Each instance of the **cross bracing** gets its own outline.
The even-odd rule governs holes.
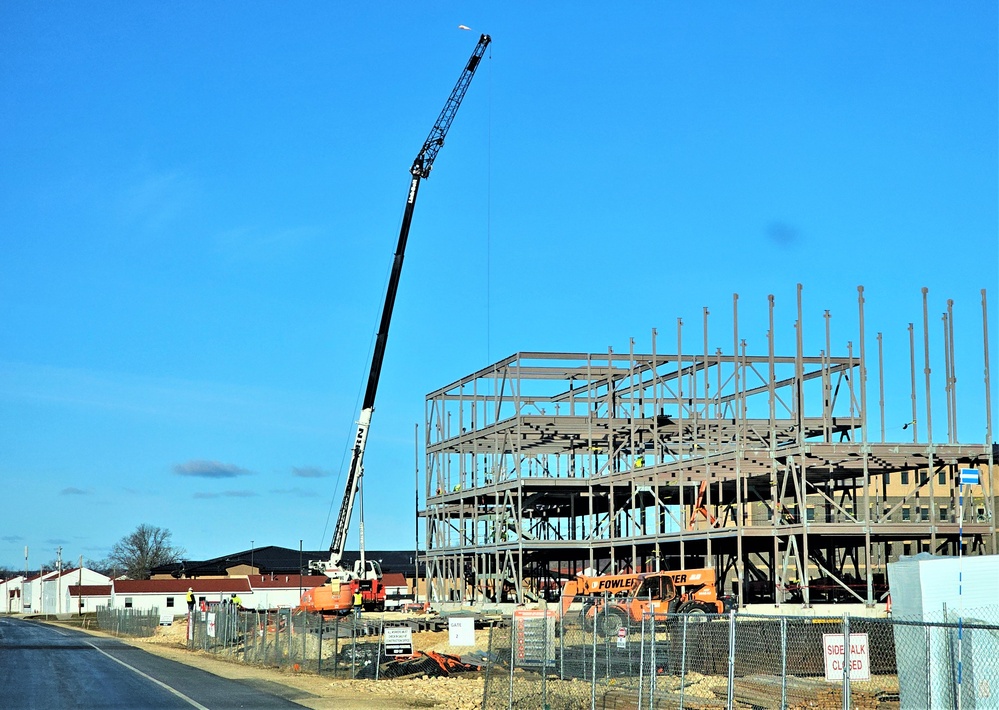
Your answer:
[[[715,566],[721,585],[745,602],[763,598],[780,604],[795,585],[805,604],[835,594],[874,605],[881,593],[885,562],[911,549],[953,553],[962,542],[972,553],[996,550],[992,475],[996,447],[981,443],[957,443],[953,377],[945,378],[948,442],[889,442],[884,439],[884,393],[879,398],[881,436],[875,438],[867,407],[865,346],[861,332],[858,352],[849,344],[846,354],[805,356],[800,341],[795,355],[749,354],[739,339],[735,354],[703,353],[518,353],[429,394],[426,403],[426,557],[432,599],[527,599],[552,593],[564,578],[588,567],[598,571]],[[984,481],[966,508],[959,510],[958,470],[979,467]]]

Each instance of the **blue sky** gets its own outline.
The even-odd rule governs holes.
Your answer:
[[[32,568],[56,556],[98,558],[141,522],[167,527],[194,559],[264,544],[325,548],[342,492],[339,475],[352,434],[413,161],[482,31],[494,37],[417,205],[366,458],[366,538],[370,548],[409,547],[413,536],[414,427],[423,423],[425,394],[518,350],[594,352],[650,350],[651,330],[659,328],[661,352],[683,317],[686,339],[700,343],[701,308],[712,309],[711,345],[731,349],[732,293],[739,293],[740,330],[751,352],[766,352],[767,294],[776,295],[778,348],[794,344],[795,284],[803,283],[806,353],[823,348],[822,312],[831,310],[835,353],[857,338],[857,285],[866,287],[868,347],[884,331],[887,375],[903,401],[889,401],[890,439],[908,412],[908,322],[922,323],[921,287],[928,287],[935,359],[942,353],[940,315],[954,298],[961,441],[984,440],[981,288],[989,293],[994,410],[999,304],[997,238],[997,12],[995,3],[402,3],[10,3],[0,5],[0,462],[7,500],[0,523],[0,565],[21,569],[27,544]],[[939,364],[934,404],[944,405]]]

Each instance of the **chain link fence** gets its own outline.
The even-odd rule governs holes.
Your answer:
[[[243,611],[230,606],[221,606],[214,610],[191,613],[188,631],[188,647],[208,652],[241,662],[289,668],[342,678],[373,678],[377,676],[384,625],[382,619],[365,619],[348,616],[325,619],[320,615],[286,609],[274,611]]]
[[[472,641],[450,643],[447,631],[433,634],[434,644],[410,661],[395,662],[386,646],[386,628],[404,623],[373,616],[324,619],[318,615],[292,611],[254,612],[223,606],[207,612],[193,612],[188,630],[188,646],[242,662],[292,668],[334,677],[381,680],[438,670],[436,654],[448,654],[480,669],[485,679],[482,708],[545,708],[552,710],[583,708],[778,708],[790,710],[809,708],[891,710],[895,708],[999,708],[999,609],[958,614],[945,611],[928,620],[847,616],[828,618],[748,614],[648,613],[647,606],[608,596],[576,604],[563,614],[561,606],[516,611],[501,624],[475,631]],[[147,616],[155,629],[156,614]]]
[[[142,610],[126,608],[122,609],[116,609],[105,606],[99,606],[96,611],[97,625],[99,629],[117,636],[144,637],[149,637],[153,636],[160,622],[159,610],[154,607],[148,610]]]
[[[668,708],[812,708],[889,710],[893,708],[999,708],[999,614],[959,615],[943,613],[939,619],[914,620],[844,616],[829,618],[735,614],[649,614],[644,607],[608,596],[563,614],[561,608],[515,613],[510,628],[496,628],[490,633],[483,708]]]

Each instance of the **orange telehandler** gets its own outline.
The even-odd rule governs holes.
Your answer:
[[[655,622],[664,622],[669,614],[695,614],[722,613],[726,612],[726,602],[717,595],[715,571],[709,568],[698,569],[596,576],[579,575],[564,585],[561,606],[564,617],[577,597],[582,597],[583,605],[580,614],[584,628],[595,629],[603,635],[616,633],[619,627],[640,623],[644,617],[651,616]]]

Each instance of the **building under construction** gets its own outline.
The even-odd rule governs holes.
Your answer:
[[[518,353],[429,394],[426,403],[426,559],[430,599],[517,601],[556,596],[563,580],[587,568],[598,573],[712,566],[717,571],[720,591],[736,594],[740,603],[850,601],[876,604],[884,594],[886,562],[916,552],[980,554],[996,552],[994,462],[998,449],[992,443],[986,296],[981,292],[983,381],[963,386],[983,388],[986,442],[958,443],[952,302],[942,317],[944,375],[931,383],[929,319],[924,289],[922,347],[917,348],[918,329],[909,324],[910,392],[892,394],[892,401],[911,401],[911,421],[903,428],[907,441],[886,441],[883,338],[872,353],[865,340],[863,288],[858,289],[859,332],[844,354],[832,355],[828,310],[825,316],[825,348],[813,355],[803,353],[800,284],[795,353],[774,352],[773,297],[769,299],[768,353],[751,356],[738,331],[738,297],[733,297],[732,351],[708,350],[708,310],[704,309],[703,342],[686,352],[678,319],[675,351],[659,353],[653,331],[651,353]],[[946,410],[946,443],[930,412]],[[874,362],[876,388],[867,385]],[[979,485],[961,485],[972,478],[979,475]]]

